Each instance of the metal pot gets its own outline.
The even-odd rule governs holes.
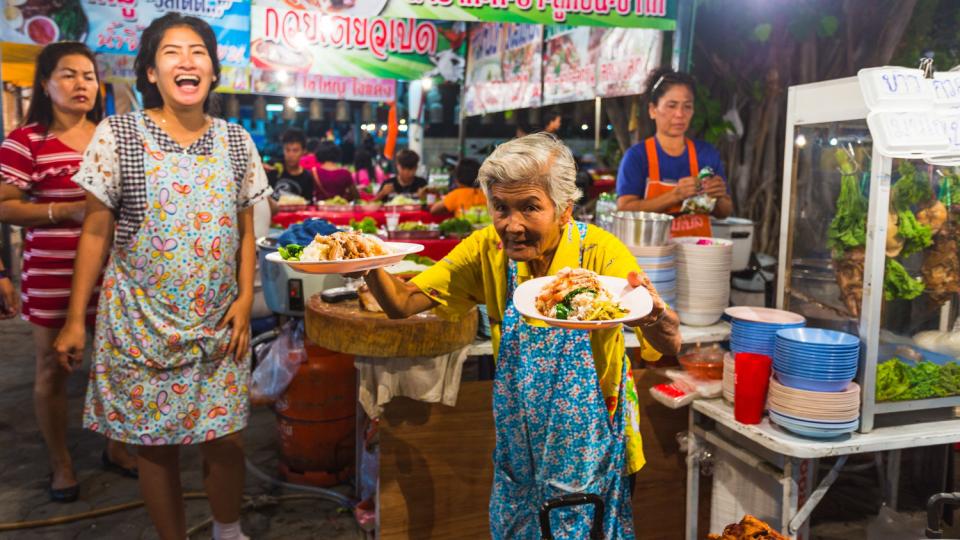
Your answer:
[[[626,246],[659,246],[666,245],[669,239],[673,219],[671,215],[650,212],[620,211],[614,215],[614,233]]]

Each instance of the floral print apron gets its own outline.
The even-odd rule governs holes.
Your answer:
[[[245,428],[248,415],[248,358],[239,363],[226,353],[232,328],[215,329],[237,296],[236,267],[239,238],[236,220],[238,187],[229,157],[226,124],[215,123],[213,155],[192,155],[185,152],[163,152],[150,133],[141,114],[138,125],[144,144],[148,207],[145,220],[129,248],[114,250],[106,271],[99,304],[94,347],[94,359],[84,412],[84,426],[114,440],[143,445],[188,444],[212,440]]]
[[[588,331],[535,327],[524,323],[512,300],[517,278],[516,263],[508,261],[508,304],[505,315],[494,388],[494,410],[497,438],[494,460],[494,482],[490,505],[491,534],[494,539],[536,539],[541,537],[538,516],[541,505],[552,499],[573,493],[587,493],[599,496],[604,501],[603,530],[606,540],[634,538],[627,478],[622,476],[625,460],[624,421],[625,372],[621,378],[619,405],[613,415],[608,414],[598,380]],[[551,530],[556,538],[588,539],[593,517],[593,507],[584,505],[557,509],[550,513]],[[587,226],[577,223],[582,242]]]

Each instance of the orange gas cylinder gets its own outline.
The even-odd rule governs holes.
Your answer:
[[[281,443],[280,472],[288,481],[329,487],[341,483],[352,475],[355,453],[356,376],[353,356],[332,352],[305,341],[307,359],[299,368],[288,388],[275,404]]]

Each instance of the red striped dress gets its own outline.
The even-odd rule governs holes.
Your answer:
[[[71,288],[74,261],[82,225],[68,220],[57,224],[37,226],[26,229],[23,258],[21,290],[22,298],[22,316],[26,320],[37,325],[52,328],[62,327],[65,321]],[[85,191],[72,181],[72,177],[78,170],[83,157],[39,124],[29,124],[11,132],[0,146],[0,180],[23,190],[31,201],[45,206],[50,203],[76,202],[85,200]],[[98,287],[87,310],[88,322],[95,320]]]

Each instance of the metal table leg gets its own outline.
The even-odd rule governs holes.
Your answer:
[[[696,412],[690,407],[689,423],[688,444],[686,460],[687,468],[686,501],[686,532],[685,539],[690,540],[697,540],[699,510],[698,506],[699,498],[699,484],[700,468],[699,457],[700,441],[694,431],[695,418]]]
[[[807,520],[812,512],[838,477],[840,471],[848,460],[848,455],[840,456],[829,472],[818,485],[814,491],[798,511],[795,512],[789,522],[787,533],[792,536],[796,534]]]
[[[898,499],[899,483],[901,460],[901,450],[889,450],[886,475],[885,498],[888,507],[896,512],[898,505]]]

